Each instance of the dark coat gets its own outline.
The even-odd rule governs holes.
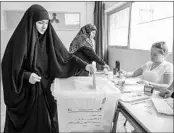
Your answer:
[[[105,65],[105,63],[103,59],[96,54],[93,48],[93,44],[90,38],[90,32],[94,30],[97,31],[96,27],[95,26],[91,24],[86,24],[88,25],[83,26],[77,34],[75,38],[73,40],[70,45],[69,52],[74,54],[75,55],[79,57],[83,60],[88,63],[92,63],[94,61],[100,65]],[[79,69],[78,73],[74,74],[77,76],[88,76],[89,74],[88,72],[84,70],[79,68]]]
[[[81,60],[77,57],[69,53],[57,35],[49,21],[48,27],[46,31],[43,35],[39,35],[36,26],[36,21],[44,19],[48,19],[48,13],[42,6],[38,5],[33,5],[26,11],[23,17],[15,30],[8,43],[2,60],[2,76],[4,95],[4,99],[6,107],[6,116],[4,133],[58,133],[57,109],[57,105],[55,100],[50,91],[50,86],[54,78],[66,78],[74,75],[77,71],[79,67],[84,69],[87,63]],[[35,73],[42,77],[41,82],[36,82],[36,84],[29,84],[29,78],[31,73]]]

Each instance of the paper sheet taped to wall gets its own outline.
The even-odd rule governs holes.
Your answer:
[[[113,119],[115,109],[117,104],[117,100],[119,99],[120,95],[120,90],[115,87],[106,79],[98,77],[96,77],[96,89],[93,88],[92,79],[92,77],[70,77],[72,78],[62,79],[55,79],[53,84],[52,85],[53,90],[52,92],[54,96],[57,100],[58,108],[59,128],[60,132],[109,132],[111,127],[111,123]]]

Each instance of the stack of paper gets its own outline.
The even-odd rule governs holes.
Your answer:
[[[135,85],[126,85],[124,86],[122,91],[123,93],[130,92],[144,92],[144,85],[142,84],[137,84]]]
[[[157,111],[157,112],[168,115],[173,115],[173,109],[164,99],[152,98],[152,101]]]
[[[120,99],[121,100],[124,102],[131,102],[144,100],[149,98],[151,98],[143,93],[125,93],[127,94],[123,94]]]

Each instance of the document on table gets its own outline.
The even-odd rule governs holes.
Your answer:
[[[126,78],[125,81],[125,85],[137,85],[139,83],[136,83],[142,79],[138,78]]]
[[[120,99],[121,100],[124,102],[131,102],[143,100],[150,98],[150,96],[148,96],[143,93],[126,93],[128,94],[123,94]]]
[[[115,78],[111,80],[116,84],[118,84],[120,80],[121,81],[125,81],[124,84],[127,85],[136,85],[139,83],[136,83],[142,79],[139,78]]]
[[[144,84],[136,84],[134,85],[124,85],[122,92],[124,93],[129,92],[144,92]]]

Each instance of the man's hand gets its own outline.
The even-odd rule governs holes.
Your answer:
[[[40,82],[41,78],[41,77],[34,73],[33,72],[30,76],[29,81],[29,83],[34,84],[37,82]]]

